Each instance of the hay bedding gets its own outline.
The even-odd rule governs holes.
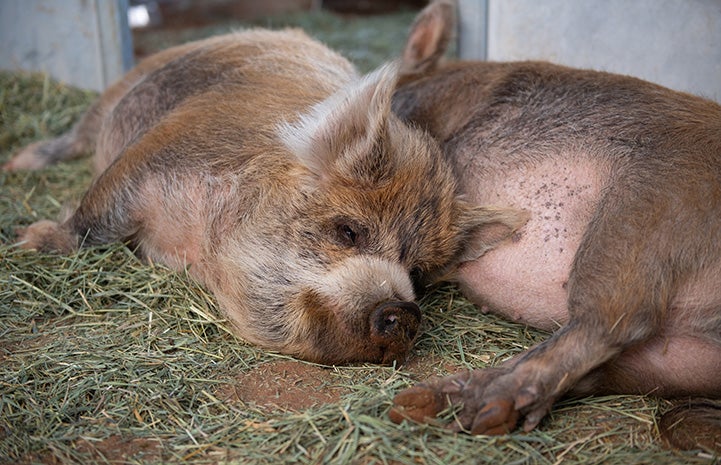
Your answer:
[[[450,434],[437,426],[394,425],[385,417],[393,394],[417,380],[470,367],[483,367],[512,356],[546,335],[478,313],[451,287],[441,289],[422,302],[427,318],[412,361],[400,369],[372,366],[322,367],[263,352],[232,337],[221,321],[212,298],[187,278],[152,264],[143,264],[123,245],[88,249],[68,257],[32,253],[13,248],[14,228],[42,218],[54,218],[65,204],[79,198],[90,179],[89,160],[77,160],[33,173],[0,174],[0,463],[364,463],[452,464],[461,463],[575,464],[580,463],[712,463],[714,459],[699,452],[680,453],[665,451],[656,442],[655,415],[668,404],[651,398],[618,396],[561,403],[536,431],[492,438]],[[61,133],[76,120],[95,95],[67,87],[39,75],[0,73],[0,164],[27,142]],[[263,25],[297,24],[349,56],[365,71],[397,53],[414,13],[408,12],[377,17],[345,19],[323,13],[286,17]],[[193,31],[196,36],[171,37],[149,34],[142,39],[146,49],[217,32],[218,28]]]

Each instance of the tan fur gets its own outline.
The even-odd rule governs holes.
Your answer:
[[[467,373],[414,388],[397,396],[393,419],[408,417],[422,420],[447,407],[447,402],[463,404],[456,427],[478,433],[501,433],[514,428],[520,419],[525,430],[535,427],[559,397],[566,394],[621,393],[721,397],[721,171],[721,105],[629,77],[534,62],[510,63],[458,62],[438,65],[445,43],[435,38],[447,36],[453,27],[448,1],[437,0],[423,11],[412,29],[404,56],[406,73],[394,98],[394,110],[405,120],[425,128],[440,142],[467,198],[481,205],[491,204],[529,211],[530,219],[512,239],[460,267],[457,279],[466,294],[484,310],[494,311],[516,321],[557,332],[545,342],[494,370]]]
[[[142,256],[185,271],[210,289],[240,337],[264,347],[322,363],[403,361],[421,323],[411,277],[441,275],[461,257],[465,242],[488,226],[506,231],[484,246],[491,247],[525,221],[516,210],[473,207],[461,200],[451,170],[431,137],[400,122],[389,109],[397,77],[397,65],[388,65],[361,79],[347,60],[298,31],[275,32],[259,29],[217,37],[173,48],[147,59],[108,90],[68,135],[25,148],[4,169],[32,168],[77,155],[79,150],[95,150],[96,177],[79,206],[68,219],[59,223],[44,221],[30,226],[20,238],[24,247],[65,252],[81,246],[130,240]]]

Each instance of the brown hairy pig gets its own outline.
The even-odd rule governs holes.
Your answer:
[[[414,276],[441,273],[460,258],[470,237],[483,237],[485,224],[511,232],[526,219],[519,211],[472,207],[459,197],[455,180],[436,143],[423,132],[405,125],[389,111],[399,66],[390,64],[361,79],[348,61],[298,30],[272,31],[257,29],[216,37],[172,48],[148,58],[103,94],[68,134],[24,148],[3,167],[7,170],[34,169],[93,150],[96,176],[77,209],[61,222],[39,221],[21,231],[20,244],[25,248],[68,253],[80,247],[128,240],[141,256],[187,272],[210,290],[239,336],[262,347],[321,363],[403,361],[415,338],[421,318],[412,283]],[[488,246],[501,239],[503,235],[488,238]]]
[[[462,192],[470,202],[526,210],[531,218],[509,240],[459,267],[455,278],[467,297],[485,311],[493,311],[508,319],[555,332],[548,340],[496,368],[467,372],[415,386],[397,395],[391,418],[427,421],[452,404],[461,408],[451,428],[479,434],[500,434],[515,429],[519,421],[525,431],[534,428],[560,396],[614,393],[721,398],[721,105],[627,76],[575,69],[539,62],[440,62],[454,27],[454,2],[447,0],[431,2],[415,21],[404,51],[400,84],[393,100],[393,110],[404,120],[426,129],[440,144],[447,161],[453,166]],[[706,402],[704,409],[711,428],[721,450],[721,410]]]

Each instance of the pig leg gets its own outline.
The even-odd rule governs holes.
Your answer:
[[[70,131],[58,137],[33,143],[23,148],[0,168],[5,171],[36,170],[61,161],[77,158],[91,153],[95,150],[102,127],[113,110],[124,97],[153,70],[181,53],[183,49],[171,49],[141,63],[123,78],[112,85],[92,104]],[[163,101],[168,100],[173,103],[187,96],[186,88],[175,86],[176,92],[169,96],[155,90],[165,84],[164,80],[157,83],[152,80],[134,89],[134,99],[125,103],[126,108],[131,106],[131,111],[124,110],[110,125],[115,130],[106,132],[109,137],[119,139],[106,144],[100,155],[96,153],[96,173],[100,173],[125,144],[143,128],[150,127],[150,122],[154,122],[159,112],[164,111]],[[167,74],[180,74],[173,67]],[[184,82],[183,75],[175,77],[180,82]],[[133,105],[143,110],[132,110]],[[189,44],[186,48],[197,46]],[[118,121],[125,124],[118,126]]]
[[[143,162],[133,160],[143,156],[140,154],[126,153],[96,179],[84,196],[78,208],[65,220],[59,223],[47,220],[37,222],[18,232],[20,245],[25,248],[49,252],[54,251],[64,253],[68,253],[84,245],[99,245],[128,239],[137,232],[141,224],[140,192],[144,183]]]
[[[58,137],[33,143],[23,148],[1,167],[4,171],[36,170],[61,161],[77,158],[92,153],[96,147],[97,139],[104,121],[120,100],[127,92],[143,75],[139,72],[134,70],[123,79],[115,83],[103,93],[101,97],[92,104],[70,131]]]
[[[2,165],[2,169],[6,171],[37,170],[60,161],[73,159],[91,153],[95,146],[95,141],[104,115],[103,102],[97,100],[86,112],[83,116],[70,131],[58,137],[33,143],[25,147],[15,154],[9,161]]]
[[[399,422],[406,418],[421,422],[431,421],[438,413],[452,406],[463,406],[450,427],[455,430],[465,430],[475,434],[502,434],[512,431],[521,415],[526,415],[525,429],[532,427],[544,413],[543,405],[536,404],[535,409],[527,411],[526,403],[537,397],[538,385],[551,394],[546,399],[548,408],[563,390],[549,386],[547,381],[530,382],[526,376],[546,377],[561,385],[568,384],[567,379],[543,372],[568,368],[568,357],[564,355],[555,360],[550,351],[574,350],[586,357],[588,352],[583,343],[571,343],[555,342],[555,337],[518,359],[498,368],[465,372],[408,389],[399,394],[394,401],[396,405],[390,416],[393,421]],[[584,396],[598,394],[650,394],[668,397],[695,396],[721,397],[721,343],[710,338],[684,335],[662,335],[629,348],[583,377],[568,391],[571,396]],[[686,449],[702,447],[721,452],[721,405],[706,402],[680,405],[661,418],[664,438],[675,447]],[[679,428],[676,420],[683,417],[684,427]],[[691,445],[690,438],[697,439]],[[579,333],[570,331],[574,337]]]
[[[524,418],[523,428],[530,431],[550,409],[554,401],[585,373],[614,354],[613,350],[596,335],[588,332],[571,323],[548,340],[499,368],[466,372],[413,387],[398,394],[394,400],[395,406],[390,419],[397,421],[407,418],[420,422],[426,422],[450,406],[462,406],[450,427],[457,431],[465,431],[475,434],[503,434],[514,430],[519,419]]]

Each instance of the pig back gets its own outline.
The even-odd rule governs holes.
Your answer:
[[[137,142],[142,135],[162,121],[192,129],[202,125],[204,130],[232,130],[232,126],[253,129],[267,125],[270,117],[277,119],[278,115],[291,115],[323,99],[357,76],[354,67],[344,58],[298,30],[273,31],[258,29],[224,35],[175,47],[152,56],[142,62],[114,87],[128,90],[119,100],[111,91],[106,98],[117,99],[102,126],[96,151],[96,172],[100,173],[132,142]],[[163,144],[170,143],[167,130]],[[183,132],[172,131],[179,136]]]

